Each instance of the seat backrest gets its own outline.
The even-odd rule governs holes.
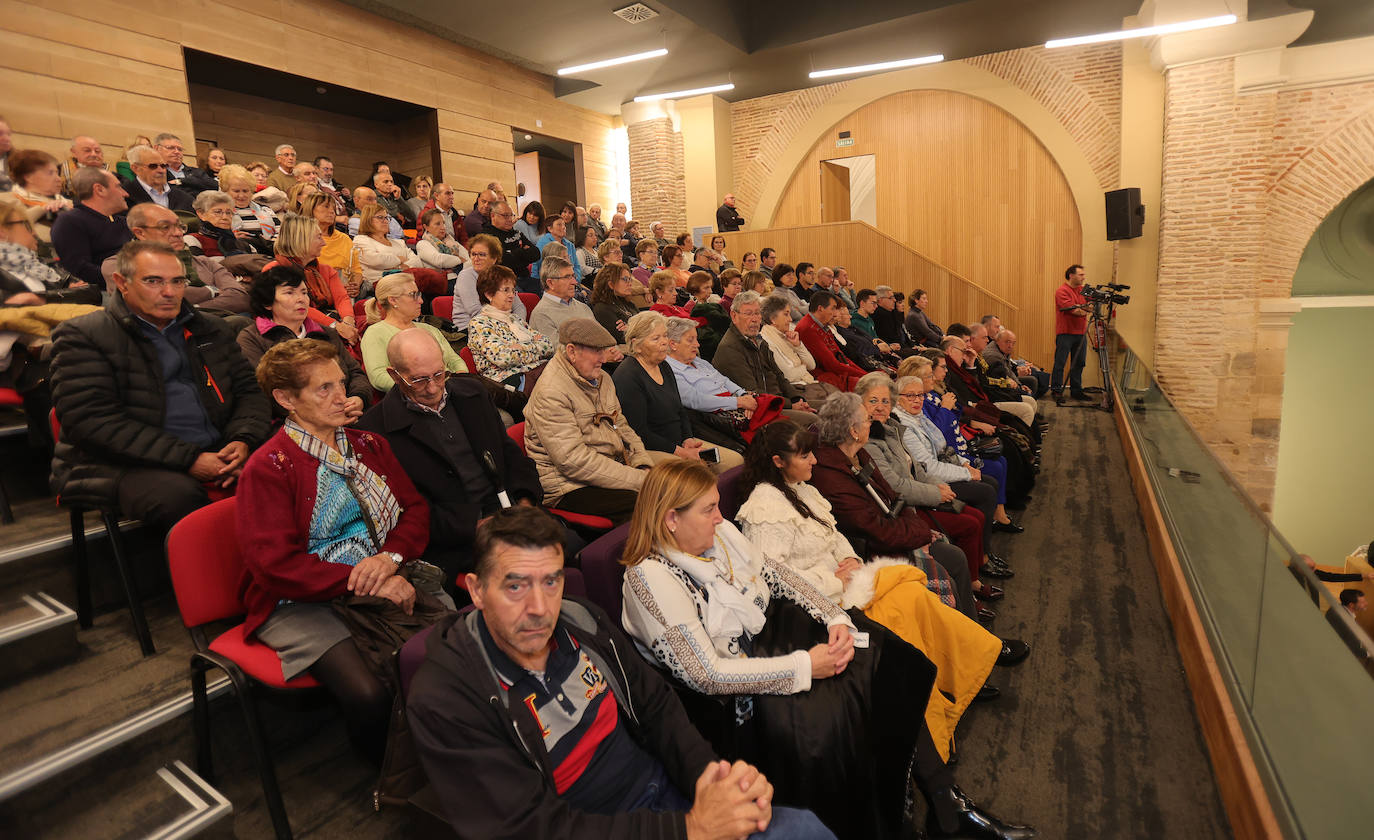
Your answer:
[[[453,306],[453,295],[435,297],[431,303],[431,311],[437,317],[445,321],[452,322]]]
[[[722,516],[729,520],[734,520],[744,500],[739,498],[740,482],[743,471],[743,465],[726,471],[718,477],[719,509]]]
[[[360,299],[354,302],[354,309],[355,325],[360,328],[367,323],[366,305],[369,299]]]
[[[245,611],[238,595],[244,570],[237,535],[236,498],[229,497],[192,512],[176,524],[169,533],[166,542],[167,558],[173,587],[184,625],[191,629],[210,622],[240,616]]]
[[[517,293],[526,311],[526,321],[528,323],[534,309],[539,303],[541,296],[533,293],[523,292]]]
[[[622,611],[622,582],[625,568],[619,563],[628,539],[630,523],[625,523],[595,540],[583,549],[580,555],[580,568],[586,590],[586,596],[605,610],[612,619],[619,622]]]
[[[460,357],[462,358],[469,372],[475,374],[479,373],[475,364],[475,360],[469,348],[465,345],[459,352]]]
[[[17,390],[10,388],[0,388],[0,405],[10,407],[17,407],[23,405],[23,397]]]
[[[523,421],[506,428],[507,434],[520,448],[522,452],[525,452],[525,440],[524,436],[525,422]]]

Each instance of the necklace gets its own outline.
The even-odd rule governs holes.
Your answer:
[[[735,585],[735,576],[732,559],[727,546],[722,543],[721,547],[725,555],[728,569],[728,576],[722,575],[717,571],[718,576],[726,579],[729,584]],[[690,555],[695,558],[704,562],[715,564],[715,560],[701,555]]]

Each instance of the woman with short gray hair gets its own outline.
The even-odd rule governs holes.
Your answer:
[[[819,381],[813,374],[816,364],[814,358],[801,339],[791,320],[789,300],[774,293],[762,299],[762,325],[760,334],[767,344],[780,371],[789,383],[799,390],[808,403],[819,405],[840,389],[831,384]]]
[[[612,376],[621,408],[632,429],[638,434],[648,451],[670,454],[683,458],[704,460],[717,472],[742,464],[743,459],[738,453],[720,446],[709,447],[693,435],[691,419],[680,395],[673,370],[668,363],[669,343],[667,335],[668,319],[656,312],[646,311],[632,316],[624,328],[628,357],[619,365]]]
[[[254,252],[247,242],[239,238],[232,229],[234,214],[234,200],[228,193],[218,190],[207,190],[197,195],[193,203],[193,208],[200,221],[198,230],[194,233],[188,233],[184,239],[194,253],[214,259]]]

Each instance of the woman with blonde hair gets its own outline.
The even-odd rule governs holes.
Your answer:
[[[286,217],[274,246],[275,259],[264,267],[264,271],[278,265],[290,265],[301,269],[305,276],[305,288],[309,296],[309,318],[323,327],[334,329],[344,341],[354,345],[358,339],[353,302],[349,296],[342,280],[335,268],[318,260],[324,243],[315,220],[310,217],[292,214]]]
[[[318,184],[312,181],[293,184],[287,194],[287,210],[291,213],[300,214],[303,200],[308,196],[321,193]]]
[[[693,720],[722,751],[754,764],[774,783],[776,801],[805,803],[840,837],[894,838],[912,830],[903,822],[911,781],[927,797],[934,836],[945,837],[982,825],[977,837],[1028,838],[1035,831],[1003,824],[981,811],[958,789],[925,724],[924,712],[934,681],[934,667],[922,653],[858,611],[846,612],[794,568],[765,555],[722,515],[714,474],[697,462],[674,459],[651,468],[640,489],[622,560],[625,565],[622,622],[631,636],[676,679],[697,694],[728,698],[725,705],[683,697]],[[855,645],[860,629],[864,646]]]
[[[430,200],[433,180],[430,176],[422,175],[413,179],[411,185],[412,196],[406,200],[406,206],[414,217],[418,220]]]
[[[312,220],[317,227],[323,240],[323,244],[318,259],[321,264],[330,266],[338,271],[347,288],[349,277],[345,276],[353,271],[352,260],[353,241],[346,231],[346,226],[338,225],[335,213],[336,205],[333,197],[325,193],[321,192],[304,197],[301,204],[301,216]]]
[[[281,224],[280,220],[270,208],[255,200],[257,179],[247,169],[238,165],[230,164],[223,167],[218,176],[222,191],[230,194],[234,204],[233,229],[237,235],[241,232],[246,236],[259,236],[270,242],[276,238]]]
[[[364,368],[373,387],[380,392],[388,392],[395,385],[388,371],[387,346],[393,336],[404,330],[419,329],[430,335],[441,350],[447,370],[453,373],[468,373],[467,366],[440,332],[431,325],[415,320],[420,316],[422,296],[412,276],[403,272],[382,277],[374,288],[375,297],[367,302],[365,311],[369,325],[363,335],[361,346]]]
[[[408,267],[421,268],[423,264],[419,257],[407,247],[403,241],[388,238],[391,218],[386,208],[379,204],[369,204],[361,209],[358,233],[352,241],[358,250],[357,257],[362,275],[359,296],[366,297],[386,272],[404,269]]]

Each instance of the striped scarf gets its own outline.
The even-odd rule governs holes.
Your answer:
[[[291,418],[284,423],[286,433],[305,453],[316,459],[327,469],[343,477],[350,491],[361,507],[374,545],[374,552],[380,551],[390,531],[398,522],[401,508],[385,480],[357,459],[343,429],[335,429],[336,451],[308,432]]]

